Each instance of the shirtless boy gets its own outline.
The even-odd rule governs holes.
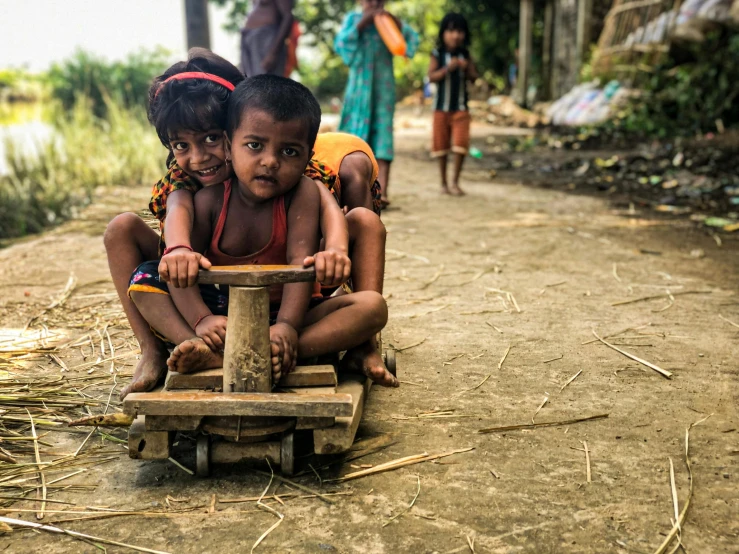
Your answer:
[[[320,121],[320,108],[311,93],[302,85],[281,77],[262,75],[248,79],[238,86],[231,96],[228,115],[226,157],[230,158],[235,176],[232,180],[203,189],[195,195],[195,222],[191,243],[194,250],[205,255],[216,265],[249,264],[300,264],[318,250],[320,191],[303,173],[311,153]],[[270,331],[274,379],[293,368],[297,359],[348,350],[366,342],[384,327],[387,319],[387,307],[381,295],[370,290],[313,301],[314,305],[307,313],[313,288],[310,283],[292,283],[271,291],[270,300],[277,313]],[[208,346],[204,337],[193,337],[194,326],[212,330],[204,335],[222,340],[226,320],[224,294],[203,286],[197,300],[174,308],[168,298],[157,299],[157,295],[132,293],[131,297],[146,320],[160,333],[178,345],[167,362],[171,371],[189,372],[221,366],[222,354]]]

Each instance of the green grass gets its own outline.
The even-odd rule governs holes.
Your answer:
[[[119,103],[107,100],[107,116],[105,120],[94,116],[88,99],[80,98],[68,113],[59,108],[55,110],[54,125],[56,132],[56,139],[40,147],[38,157],[31,159],[18,158],[11,143],[6,146],[10,175],[0,176],[0,238],[10,238],[38,232],[49,226],[75,216],[80,208],[90,203],[97,188],[112,185],[140,185],[153,183],[163,171],[164,152],[155,132],[148,123],[143,108],[123,108]]]

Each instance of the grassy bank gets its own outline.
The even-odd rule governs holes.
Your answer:
[[[74,216],[80,208],[89,203],[98,187],[109,185],[149,185],[163,170],[164,150],[148,122],[143,107],[124,108],[120,103],[107,100],[106,120],[94,116],[89,99],[80,98],[71,110],[54,109],[54,138],[46,144],[38,145],[38,156],[21,156],[12,144],[5,145],[10,173],[0,177],[0,238],[8,238],[38,232],[49,226]]]

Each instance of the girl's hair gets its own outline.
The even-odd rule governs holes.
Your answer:
[[[207,79],[190,78],[165,82],[169,78],[177,74],[188,72],[202,72],[218,76],[235,85],[244,80],[244,76],[238,68],[223,58],[204,48],[191,48],[188,53],[188,59],[174,64],[161,75],[155,78],[149,90],[148,119],[155,128],[162,143],[169,148],[171,136],[180,130],[202,132],[212,129],[225,129],[228,102],[231,92],[227,87]]]
[[[470,44],[470,32],[466,18],[461,14],[454,12],[450,12],[445,15],[440,24],[437,43],[437,48],[440,53],[446,50],[443,39],[444,30],[459,30],[464,32],[465,36],[463,44],[462,51],[465,55],[468,55],[468,48]]]

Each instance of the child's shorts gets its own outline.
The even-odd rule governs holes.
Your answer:
[[[138,266],[132,275],[129,285],[128,292],[129,298],[132,292],[142,292],[169,295],[168,286],[166,282],[160,280],[158,271],[159,259],[145,262]],[[217,285],[205,284],[199,285],[202,298],[205,303],[214,315],[227,315],[228,305],[228,288],[224,286],[222,291]]]
[[[447,155],[450,151],[456,153],[463,154],[467,154],[470,144],[470,123],[471,119],[468,111],[459,111],[447,112],[438,110],[434,112],[433,120],[432,157],[439,157]]]

